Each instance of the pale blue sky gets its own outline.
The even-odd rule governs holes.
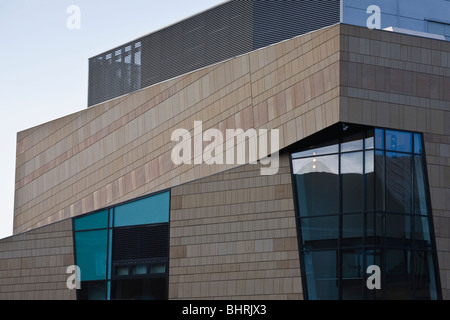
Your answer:
[[[124,1],[109,0],[0,0],[0,130],[3,155],[0,161],[0,176],[2,180],[0,187],[0,239],[12,235],[14,197],[15,155],[16,134],[18,132],[86,108],[87,102],[88,59],[93,56],[205,10],[226,1],[222,0],[130,0]],[[70,5],[79,6],[81,13],[81,29],[69,30],[65,24],[70,15],[66,11]]]

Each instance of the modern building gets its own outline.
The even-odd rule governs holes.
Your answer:
[[[230,1],[89,59],[89,108],[18,133],[17,140],[14,235],[0,241],[0,299],[397,299],[450,299],[450,41],[449,0],[418,1],[413,0],[256,1]]]

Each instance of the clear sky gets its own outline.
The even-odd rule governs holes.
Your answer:
[[[0,239],[12,235],[14,196],[16,137],[18,132],[87,108],[88,68],[88,59],[98,54],[154,31],[226,1],[222,0],[90,0],[0,0],[0,140],[2,153],[0,159]],[[68,29],[67,20],[72,18],[72,12],[66,12],[70,5],[78,6],[80,14],[80,29]]]

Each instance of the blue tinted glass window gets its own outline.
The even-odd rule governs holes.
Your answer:
[[[75,231],[86,230],[96,229],[107,228],[108,224],[108,210],[105,210],[100,212],[88,215],[74,220],[74,227]]]
[[[414,153],[418,154],[422,154],[422,146],[421,135],[419,134],[414,134]]]
[[[391,130],[386,130],[386,150],[394,151],[407,152],[412,152],[412,134],[407,132],[403,132]]]
[[[375,129],[375,147],[378,149],[384,149],[384,130],[382,129]]]
[[[91,231],[75,232],[76,264],[80,267],[81,275],[81,281],[102,280],[106,279],[107,246],[107,230],[97,230],[95,231]]]
[[[169,222],[169,212],[170,196],[169,192],[165,192],[156,195],[119,206],[115,208],[114,227],[125,226],[147,224]]]

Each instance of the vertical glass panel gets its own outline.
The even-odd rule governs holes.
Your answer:
[[[386,150],[394,151],[407,152],[412,152],[412,134],[408,132],[403,132],[391,130],[386,130]]]
[[[367,244],[372,245],[382,244],[382,241],[384,233],[384,215],[381,213],[367,213],[366,216],[366,240]]]
[[[429,300],[436,300],[437,298],[436,282],[435,278],[433,262],[433,258],[431,252],[427,251],[415,251],[412,258],[413,260],[413,270],[412,270],[414,282],[414,299]]]
[[[301,216],[309,216],[335,213],[339,213],[339,186],[338,163],[338,155],[332,155],[328,156],[324,156],[293,160],[293,170],[295,175],[298,194],[299,211]]]
[[[410,215],[404,214],[392,214],[388,213],[386,216],[386,241],[387,245],[400,246],[411,245],[410,241],[411,239],[411,219]]]
[[[374,160],[375,178],[375,209],[378,211],[384,211],[385,207],[385,159],[383,151],[376,151]]]
[[[363,148],[363,135],[362,131],[357,133],[345,136],[341,145],[341,152],[354,151],[362,150]]]
[[[375,141],[374,134],[374,129],[370,129],[366,131],[365,144],[365,149],[373,149],[375,144],[374,139]]]
[[[365,168],[366,194],[366,210],[370,211],[374,211],[375,209],[375,180],[374,157],[374,151],[366,151],[365,154]]]
[[[170,192],[165,192],[156,195],[119,206],[115,208],[114,223],[115,227],[124,226],[158,223],[169,222],[169,212]]]
[[[349,239],[353,238],[355,240],[350,245],[361,245],[363,234],[364,228],[363,224],[364,220],[363,218],[363,214],[346,214],[342,216],[342,237],[345,238],[349,238]]]
[[[331,216],[320,217],[308,218],[302,218],[300,224],[302,229],[303,243],[306,244],[310,241],[318,240],[322,240],[337,239],[339,230],[338,225],[338,215],[333,215]],[[335,242],[334,245],[338,245]]]
[[[412,212],[412,158],[410,155],[400,153],[386,152],[386,210],[389,212],[408,213]]]
[[[87,215],[79,218],[74,219],[74,229],[75,231],[86,230],[94,229],[107,228],[108,224],[108,210],[105,210],[100,212],[92,214]]]
[[[375,129],[375,148],[380,149],[384,149],[384,141],[385,139],[384,134],[384,130],[382,129]]]
[[[424,171],[424,167],[423,160],[422,156],[415,156],[414,159],[414,197],[413,195],[414,201],[414,213],[419,214],[428,214],[427,196],[426,183]]]
[[[99,230],[95,231],[91,231],[75,232],[76,262],[80,268],[81,272],[81,281],[100,280],[105,280],[106,278],[107,241],[107,230]]]
[[[306,277],[307,278],[308,294],[309,299],[314,300],[333,300],[338,299],[338,290],[337,267],[337,253],[334,249],[329,251],[308,251],[304,253]]]
[[[409,250],[386,250],[385,265],[385,277],[386,289],[385,287],[386,298],[389,300],[406,300],[410,298],[410,271],[411,273],[410,256],[411,254]]]
[[[422,154],[423,151],[422,146],[422,142],[421,135],[416,133],[415,135],[414,133],[414,153],[418,154]]]
[[[363,196],[364,190],[363,167],[363,152],[354,152],[352,153],[346,153],[341,155],[341,168],[342,190],[342,208],[344,213],[349,212],[363,212]]]
[[[414,222],[414,232],[415,246],[422,249],[430,249],[431,247],[430,230],[429,226],[428,217],[426,216],[413,216]]]
[[[342,255],[342,298],[352,300],[358,300],[363,298],[362,290],[363,270],[363,258],[362,249],[353,249],[351,250],[343,250]]]

